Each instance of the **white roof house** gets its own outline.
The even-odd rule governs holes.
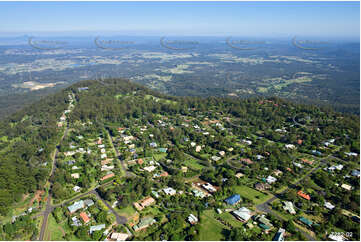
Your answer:
[[[216,192],[216,189],[209,183],[205,183],[207,184],[203,184],[202,187],[208,191],[211,192]]]
[[[291,214],[296,214],[296,212],[294,208],[293,203],[289,201],[285,201],[284,204],[286,206],[283,206],[283,209],[287,211]]]
[[[175,195],[176,194],[176,190],[170,187],[166,188],[163,189],[163,190],[165,194],[170,195]]]
[[[331,210],[336,207],[329,202],[325,202],[324,205],[327,209]]]
[[[73,187],[73,189],[75,192],[79,192],[81,189],[81,187],[80,187],[76,185],[76,186]]]
[[[74,173],[70,175],[72,176],[71,177],[75,179],[78,179],[79,177],[79,173]]]
[[[291,144],[287,144],[284,146],[288,149],[294,149],[295,147],[295,145]]]
[[[113,232],[111,236],[112,241],[113,240],[120,241],[124,241],[130,236],[126,233],[117,233]]]
[[[250,219],[252,215],[251,216],[251,211],[245,207],[242,207],[237,210],[233,211],[233,214],[240,220],[245,222],[249,220]]]
[[[277,179],[276,178],[272,176],[268,176],[266,179],[267,183],[271,184],[277,181]]]
[[[347,184],[343,184],[340,186],[346,190],[350,191],[352,188],[353,187]]]
[[[89,231],[90,235],[92,232],[100,230],[105,228],[105,224],[101,224],[99,225],[91,226]]]
[[[145,167],[143,169],[149,172],[151,172],[155,170],[157,168],[153,165]]]
[[[198,222],[198,218],[192,214],[191,213],[188,217],[188,219],[189,223],[194,224]]]

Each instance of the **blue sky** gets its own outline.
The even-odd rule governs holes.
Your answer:
[[[90,33],[107,33],[145,35],[197,35],[220,36],[238,35],[247,36],[263,36],[286,37],[295,35],[346,38],[359,38],[360,32],[360,7],[359,2],[0,2],[0,32],[4,35],[15,32],[17,33],[30,34],[49,31],[63,33],[85,34]]]

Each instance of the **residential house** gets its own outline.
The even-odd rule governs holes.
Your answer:
[[[156,148],[157,146],[158,145],[154,142],[151,142],[150,145],[152,148]]]
[[[245,164],[249,165],[253,164],[253,160],[252,162],[249,158],[242,158],[239,160]]]
[[[348,156],[352,156],[356,157],[359,155],[357,153],[353,152],[346,152],[344,153]]]
[[[101,167],[101,171],[109,171],[113,169],[114,169],[114,165],[109,166],[105,165]]]
[[[329,202],[325,202],[324,204],[324,208],[325,207],[330,210],[334,209],[336,207]]]
[[[124,241],[130,236],[126,233],[119,233],[113,232],[111,235],[111,239],[117,241]]]
[[[192,193],[196,196],[195,197],[203,198],[207,195],[202,191],[197,189],[192,189]]]
[[[240,178],[244,176],[244,174],[239,172],[238,172],[238,173],[234,175],[238,178]]]
[[[238,219],[243,222],[247,222],[251,217],[252,216],[252,212],[248,209],[244,207],[243,207],[239,208],[239,209],[232,212],[235,216]]]
[[[101,178],[101,181],[103,181],[110,178],[115,176],[115,174],[114,173],[110,173]]]
[[[255,189],[260,190],[258,191],[263,191],[271,188],[271,187],[270,185],[266,183],[261,183],[259,182],[255,184]]]
[[[266,179],[267,183],[271,184],[277,181],[277,179],[271,176],[268,176]]]
[[[284,204],[283,208],[284,210],[289,212],[291,214],[296,214],[296,212],[294,208],[293,203],[289,201],[285,201]]]
[[[298,220],[302,222],[304,224],[310,227],[312,226],[313,222],[304,217],[299,217],[299,219]]]
[[[255,218],[257,219],[259,223],[258,225],[262,228],[267,232],[273,227],[273,226],[270,221],[270,220],[266,218],[264,214],[262,215],[260,215]]]
[[[241,199],[239,194],[235,194],[231,196],[226,199],[225,198],[225,202],[229,204],[229,205],[233,205],[238,203]]]
[[[175,195],[176,194],[176,190],[170,187],[166,188],[164,188],[163,191],[166,195]]]
[[[85,206],[84,201],[82,200],[75,202],[70,206],[68,206],[68,209],[71,214],[75,212],[80,209],[84,208]]]
[[[300,191],[297,192],[298,195],[303,198],[307,200],[310,200],[311,199],[309,195],[304,193],[300,190]]]
[[[80,187],[76,185],[76,186],[73,187],[73,190],[76,192],[80,192],[81,188],[82,187]]]
[[[213,161],[217,161],[221,159],[221,157],[216,156],[212,156],[211,158]]]
[[[99,231],[100,230],[105,229],[105,224],[101,224],[99,225],[91,226],[89,232],[91,234],[95,231]]]
[[[87,207],[93,206],[94,204],[93,200],[91,199],[86,199],[85,198],[84,203]]]
[[[301,162],[311,165],[313,165],[314,160],[313,162],[313,160],[309,160],[304,158],[300,160],[303,161]]]
[[[147,197],[137,202],[133,203],[134,207],[139,211],[140,211],[149,206],[155,203],[155,202],[154,198],[150,197]]]
[[[283,172],[277,169],[278,170],[276,170],[272,173],[277,176],[279,176],[283,174]]]
[[[214,186],[209,183],[204,183],[206,184],[202,184],[202,187],[208,191],[209,192],[213,193],[217,191]]]
[[[358,170],[352,170],[351,175],[354,176],[360,177],[360,171]]]
[[[295,145],[291,144],[287,144],[284,146],[288,149],[294,149],[295,147]]]
[[[75,179],[78,179],[79,177],[79,173],[74,173],[70,175],[72,176],[71,177]]]
[[[75,216],[71,218],[71,219],[73,223],[71,225],[78,227],[82,225],[78,218]]]
[[[85,212],[82,212],[79,214],[81,218],[85,224],[89,222],[90,220],[90,218],[88,216]]]
[[[154,197],[159,198],[159,196],[158,192],[154,191],[152,191],[152,195],[153,193]]]
[[[114,160],[111,158],[103,160],[102,159],[101,164],[102,166],[106,165],[112,162]]]
[[[280,227],[274,238],[273,237],[273,241],[284,241],[284,239],[285,229],[281,228]]]
[[[182,166],[181,169],[183,173],[187,172],[188,171],[188,167],[184,166]]]
[[[167,148],[158,148],[158,151],[162,153],[166,153],[167,152]]]
[[[347,184],[342,184],[341,187],[346,190],[351,191],[352,190],[352,186],[351,186]]]
[[[151,172],[155,170],[157,168],[153,165],[149,166],[142,168],[146,171]]]
[[[133,226],[134,231],[138,231],[148,227],[153,224],[157,222],[156,221],[154,218],[150,217],[145,217],[147,218],[142,218],[138,224]]]
[[[191,213],[188,217],[188,222],[193,225],[197,223],[198,222],[198,218],[192,214]]]

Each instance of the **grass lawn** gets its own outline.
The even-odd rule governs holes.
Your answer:
[[[225,221],[229,222],[229,224],[230,224],[234,227],[242,227],[243,223],[236,219],[231,213],[227,212],[222,212],[224,213],[217,215],[220,217]]]
[[[157,161],[158,161],[166,157],[167,155],[167,153],[156,153],[158,154],[153,154],[154,159]]]
[[[44,239],[47,240],[51,240],[55,241],[64,240],[63,237],[64,234],[65,236],[65,232],[64,230],[56,221],[52,214],[50,214],[48,218],[48,222],[45,233]]]
[[[126,207],[120,209],[116,208],[115,209],[118,213],[120,216],[124,216],[128,218],[132,217],[136,211],[133,207],[134,206],[130,205]]]
[[[236,188],[235,186],[235,191],[243,197],[250,199],[254,202],[252,203],[259,204],[264,202],[273,196],[271,195],[266,195],[254,189],[250,188],[246,186],[237,186]]]
[[[201,219],[202,219],[200,233],[200,240],[207,241],[217,241],[224,240],[224,236],[222,234],[222,230],[226,228],[226,227],[216,220],[214,219],[213,215],[214,211],[210,210],[207,210],[202,214]]]
[[[192,159],[187,159],[182,163],[185,165],[195,170],[202,170],[200,169],[204,168],[204,166],[197,162],[199,161]]]

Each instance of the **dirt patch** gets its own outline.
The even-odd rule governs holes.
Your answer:
[[[32,198],[29,204],[29,207],[32,207],[35,200],[37,200],[39,203],[41,200],[42,194],[45,192],[42,190],[37,190],[35,193],[34,197]]]

